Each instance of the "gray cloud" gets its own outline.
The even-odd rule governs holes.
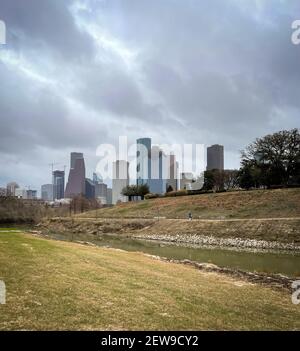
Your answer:
[[[12,40],[8,41],[10,46],[21,51],[27,46],[33,47],[36,51],[48,49],[48,54],[59,55],[64,56],[66,60],[81,59],[85,59],[94,53],[94,44],[92,39],[87,33],[80,30],[76,24],[69,8],[73,2],[70,0],[59,1],[61,0],[28,0],[24,1],[10,0],[1,0],[0,6],[1,10],[1,15],[5,21]]]
[[[297,17],[298,1],[260,1],[214,0],[206,1],[152,0],[112,0],[108,1],[90,0],[26,0],[0,0],[0,18],[6,22],[8,31],[8,46],[0,48],[0,157],[7,166],[0,176],[1,183],[14,179],[26,183],[30,173],[35,174],[33,181],[37,187],[43,182],[46,165],[54,160],[68,161],[68,154],[72,149],[85,151],[91,173],[96,161],[95,151],[97,144],[115,141],[119,135],[127,135],[131,141],[140,136],[152,136],[156,143],[171,142],[223,143],[227,151],[226,167],[239,167],[239,150],[256,137],[281,129],[299,126],[300,98],[300,69],[299,64],[300,48],[291,44],[291,22]]]

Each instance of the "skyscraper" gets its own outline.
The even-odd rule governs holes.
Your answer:
[[[166,192],[167,188],[167,181],[169,177],[170,171],[168,163],[169,158],[165,154],[158,146],[152,146],[151,151],[151,178],[149,181],[149,189],[151,193],[155,193],[162,194]]]
[[[149,181],[151,178],[151,139],[149,138],[141,138],[137,140],[137,185],[142,185],[146,184],[150,187]]]
[[[112,203],[115,204],[120,201],[121,202],[127,202],[128,200],[127,196],[122,195],[122,191],[128,184],[129,186],[129,163],[126,161],[122,160],[118,160],[115,162],[113,162],[113,170],[112,191]]]
[[[96,182],[95,185],[95,198],[103,205],[107,204],[107,185],[102,182]]]
[[[41,196],[42,200],[47,201],[52,201],[53,199],[53,184],[45,184],[41,186]]]
[[[16,189],[20,188],[19,187],[19,185],[15,182],[11,182],[7,184],[7,196],[15,196]]]
[[[70,164],[71,166],[69,174],[68,181],[66,188],[65,194],[65,198],[72,198],[78,195],[85,195],[85,165],[84,158],[82,153],[71,153],[71,160]]]
[[[95,183],[90,179],[86,178],[85,181],[85,195],[87,199],[95,199]]]
[[[27,193],[26,198],[29,200],[36,200],[37,198],[37,190],[33,190],[29,189],[28,191],[27,189]]]
[[[57,200],[62,199],[64,198],[64,194],[65,178],[65,173],[66,172],[57,170],[53,172],[53,200]]]
[[[83,159],[84,157],[83,158],[83,153],[73,152],[71,154],[70,168],[73,169],[75,168],[75,164],[77,159]]]
[[[167,162],[170,163],[166,165],[169,167],[169,178],[167,181],[167,190],[170,186],[172,189],[172,191],[177,191],[178,187],[178,164],[176,161],[175,155],[172,154],[167,157]]]
[[[107,188],[107,205],[112,205],[112,190],[111,188]]]
[[[15,192],[15,197],[19,198],[20,199],[27,199],[27,190],[25,189],[17,188]]]
[[[94,172],[93,175],[93,181],[95,184],[98,183],[103,183],[103,179],[102,179],[101,175],[98,174]]]
[[[212,169],[220,170],[224,170],[224,147],[221,145],[215,144],[217,145],[213,145],[207,148],[207,170],[214,170]]]

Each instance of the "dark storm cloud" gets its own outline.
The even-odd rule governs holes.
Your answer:
[[[95,140],[105,135],[106,128],[99,129],[97,125],[90,129],[87,124],[80,121],[76,122],[65,100],[60,96],[59,91],[46,87],[41,83],[33,85],[31,80],[16,72],[12,72],[3,65],[0,64],[0,75],[2,79],[1,87],[0,102],[1,109],[0,148],[1,152],[12,153],[28,151],[34,149],[37,145],[55,148],[76,147],[79,140],[82,147],[86,147]]]
[[[0,11],[1,17],[6,23],[8,30],[8,34],[12,36],[15,40],[10,40],[10,45],[22,51],[26,49],[26,46],[34,46],[37,51],[41,50],[44,45],[54,54],[59,54],[64,56],[69,60],[89,57],[94,52],[94,44],[91,37],[87,33],[80,30],[76,25],[69,8],[74,1],[68,0],[27,0],[23,1],[13,0],[1,0],[0,5]]]
[[[8,31],[8,45],[0,50],[0,155],[3,160],[18,160],[18,166],[14,166],[1,178],[3,182],[24,166],[26,176],[48,157],[50,162],[56,158],[65,158],[72,149],[85,151],[90,159],[94,160],[94,150],[98,144],[117,140],[118,135],[128,135],[131,140],[141,136],[152,136],[155,142],[171,142],[223,143],[230,156],[226,158],[226,167],[237,167],[239,162],[239,150],[256,137],[281,129],[299,126],[300,98],[300,48],[291,44],[291,22],[300,17],[300,7],[297,1],[212,0],[208,1],[143,0],[0,0],[0,19],[5,20]],[[42,178],[42,173],[35,178],[38,184]],[[27,157],[34,154],[34,163]]]
[[[288,115],[287,106],[293,105],[299,110],[300,90],[296,88],[300,77],[299,61],[300,49],[293,46],[290,39],[291,34],[290,25],[295,16],[293,12],[296,2],[282,2],[272,6],[263,1],[259,3],[266,5],[259,11],[252,2],[251,12],[237,2],[223,1],[198,2],[192,1],[185,2],[165,1],[159,4],[156,0],[142,4],[137,0],[120,4],[121,12],[117,6],[110,7],[111,17],[120,14],[122,26],[112,24],[112,30],[129,42],[149,43],[150,49],[145,56],[150,58],[144,62],[143,70],[146,74],[148,85],[164,98],[167,107],[188,125],[201,129],[207,129],[214,132],[209,142],[234,137],[235,141],[226,147],[236,148],[243,141],[265,133],[272,129],[275,114],[282,113],[282,123],[278,123],[274,128],[284,128],[287,121],[290,126],[295,125],[297,121]],[[145,16],[139,16],[143,5]],[[130,19],[128,25],[125,18]]]

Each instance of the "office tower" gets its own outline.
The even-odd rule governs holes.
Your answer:
[[[41,196],[42,200],[47,201],[52,201],[53,199],[53,185],[51,184],[45,184],[41,186]]]
[[[188,172],[182,172],[180,176],[180,190],[192,190],[192,185],[194,181],[195,181],[192,173]]]
[[[176,162],[176,160],[175,155],[171,154],[172,155],[167,156],[167,165],[169,168],[169,177],[167,181],[167,191],[169,187],[173,190],[171,191],[177,191],[178,187],[178,162]]]
[[[102,177],[98,174],[94,172],[93,175],[93,181],[95,184],[98,183],[103,183],[103,181]]]
[[[79,195],[85,195],[85,165],[84,158],[82,153],[71,153],[71,160],[70,164],[71,166],[68,179],[67,186],[66,184],[65,198],[72,198]]]
[[[53,200],[59,200],[64,198],[65,177],[65,173],[66,172],[57,170],[53,172]]]
[[[167,188],[167,181],[169,177],[168,158],[164,153],[158,146],[152,146],[151,151],[151,178],[149,182],[149,189],[151,193],[162,194],[166,192]]]
[[[17,188],[15,191],[15,197],[16,197],[20,199],[27,199],[27,190],[25,189]]]
[[[207,148],[207,170],[214,170],[212,169],[220,170],[224,170],[224,147],[221,145],[216,145],[218,144],[214,145],[213,145]]]
[[[72,169],[76,168],[75,167],[75,164],[77,159],[81,159],[80,160],[84,158],[83,155],[83,153],[73,152],[72,151],[70,158],[71,156],[70,167]]]
[[[95,183],[90,179],[86,178],[85,181],[85,197],[88,199],[95,199]]]
[[[111,188],[107,188],[107,205],[112,205],[112,190]]]
[[[100,203],[104,205],[108,203],[107,197],[108,193],[108,190],[107,185],[101,182],[96,182],[95,185],[95,197]]]
[[[149,181],[151,178],[151,139],[149,138],[141,138],[137,140],[137,185],[141,185],[146,184],[150,187]]]
[[[19,185],[15,182],[12,182],[8,183],[6,188],[7,190],[6,192],[7,196],[15,196],[16,189],[20,188],[19,187]]]
[[[123,196],[122,193],[123,188],[124,188],[129,185],[129,163],[126,161],[122,160],[118,160],[115,162],[113,162],[113,170],[112,191],[112,203],[115,204],[118,202],[127,202],[128,200],[127,196]]]
[[[26,193],[26,198],[29,200],[33,200],[37,199],[37,190],[27,190]]]

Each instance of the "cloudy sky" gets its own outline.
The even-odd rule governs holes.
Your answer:
[[[239,166],[239,151],[256,138],[278,130],[299,127],[300,111],[300,46],[291,44],[292,22],[300,17],[300,0],[68,0],[0,0],[0,19],[7,24],[7,44],[0,47],[0,187],[13,180],[23,185],[38,189],[41,184],[51,182],[50,162],[59,162],[58,167],[68,166],[70,151],[83,151],[85,155],[88,177],[94,171],[97,162],[96,147],[103,143],[116,143],[119,135],[126,135],[132,143],[137,137],[150,136],[155,143],[190,143],[207,144],[219,143],[225,145],[225,166],[232,169]]]

